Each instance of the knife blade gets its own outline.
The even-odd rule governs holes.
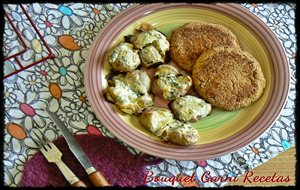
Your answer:
[[[89,177],[89,178],[93,185],[97,187],[104,186],[110,186],[109,184],[101,172],[96,170],[92,165],[89,159],[83,150],[77,142],[72,134],[68,129],[66,125],[61,121],[56,113],[49,111],[51,110],[46,109],[46,111],[50,117],[61,131],[71,151],[80,163],[84,168]]]

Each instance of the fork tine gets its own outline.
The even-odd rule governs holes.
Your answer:
[[[44,139],[39,136],[35,131],[32,131],[41,143],[40,143],[42,148],[44,148],[47,152],[47,149],[45,145],[45,143],[46,143]]]
[[[48,146],[50,147],[48,148],[52,148],[52,144],[54,144],[45,136],[47,135],[43,135],[43,137],[44,137],[46,141]]]
[[[38,139],[38,140],[44,144],[45,143],[44,139],[39,136],[34,130],[33,132]]]
[[[47,160],[48,162],[55,163],[66,179],[72,186],[79,187],[87,187],[85,183],[78,179],[78,178],[66,164],[62,161],[61,156],[62,158],[62,153],[54,143],[50,142],[50,140],[37,128],[34,129],[30,131],[36,136],[36,138],[32,138],[34,142],[35,143],[39,146],[41,146],[40,149],[41,152]],[[40,135],[39,136],[37,132],[35,131],[39,131]],[[50,148],[45,148],[48,146]],[[35,139],[37,138],[38,140]]]
[[[38,130],[43,137],[43,140],[44,138],[46,142],[48,143],[52,142],[46,137],[46,135],[41,132],[42,131],[38,129]]]
[[[43,147],[42,146],[41,143],[36,140],[35,138],[31,138],[36,146],[39,148]]]
[[[50,148],[51,148],[51,144],[50,146],[51,142],[46,136],[46,134],[45,136],[43,132],[42,134],[42,131],[40,129],[36,128],[37,131],[40,131],[38,132],[42,135],[40,135],[43,140],[43,141],[45,145],[46,147],[46,145]]]

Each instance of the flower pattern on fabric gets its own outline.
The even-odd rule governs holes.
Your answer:
[[[14,43],[12,42],[16,41],[16,35],[11,31],[13,30],[8,30],[4,31],[5,34],[3,36],[3,45],[2,50],[3,48],[4,57],[6,57],[10,56],[16,52],[17,52],[18,48],[18,46],[14,46]],[[8,28],[9,27],[7,23],[9,22],[6,22],[6,28]]]
[[[70,57],[66,56],[64,56],[60,58],[58,64],[51,67],[53,69],[53,73],[54,73],[52,77],[53,80],[58,80],[59,84],[62,85],[66,85],[67,83],[71,85],[73,85],[77,82],[78,82],[79,77],[78,74],[78,66],[75,64],[73,62]]]
[[[89,35],[87,35],[86,31],[82,30],[81,31],[77,31],[75,35],[75,40],[74,40],[76,44],[77,42],[78,46],[82,46],[83,47],[87,44],[89,43]]]
[[[25,94],[19,93],[23,96],[18,96],[17,102],[18,103],[6,110],[6,114],[10,120],[19,121],[21,121],[21,125],[24,126],[29,129],[34,128],[32,127],[36,124],[40,126],[38,127],[44,127],[46,122],[44,116],[44,111],[41,105],[45,105],[43,101],[39,99],[38,95],[34,92],[31,92],[30,90],[25,93]]]
[[[270,135],[268,139],[266,139],[265,144],[266,149],[271,153],[273,154],[277,154],[284,151],[285,150],[287,150],[292,147],[293,142],[294,144],[292,137],[291,139],[291,135],[289,135],[287,130],[285,128],[273,127],[269,132]]]
[[[74,100],[73,98],[75,104],[79,107],[87,108],[88,107],[87,100],[86,92],[84,91],[80,91],[82,90],[77,89],[73,95]]]
[[[65,4],[61,5],[49,4],[44,5],[48,8],[49,8],[49,13],[56,15],[60,15],[56,18],[59,19],[60,19],[60,24],[62,24],[62,27],[67,30],[74,26],[74,27],[78,27],[83,25],[83,21],[82,17],[83,17],[87,16],[87,12],[83,10],[86,8],[84,6],[86,5],[79,3],[75,3],[77,4]]]
[[[107,12],[103,6],[103,5],[98,4],[100,5],[88,5],[86,9],[89,13],[92,19],[93,19],[97,22],[103,24],[105,24],[102,22],[106,20],[106,16],[105,16]]]
[[[11,16],[14,23],[19,30],[22,31],[27,28],[30,27],[30,23],[26,18],[26,16],[22,10],[20,6],[16,5],[10,5],[12,6],[7,6],[5,7],[5,11],[10,13]]]
[[[50,68],[49,64],[45,63],[44,64],[40,64],[35,67],[35,71],[37,72],[35,72],[40,79],[44,81],[49,80],[50,80],[51,76],[50,75]]]
[[[14,92],[14,88],[10,87],[4,86],[4,99],[6,100],[5,102],[5,106],[8,107],[16,102],[17,96]]]
[[[12,56],[13,55],[25,49],[21,45],[21,41],[20,43],[17,35],[16,32],[15,33],[12,26],[8,21],[6,17],[5,18],[5,28],[7,28],[7,30],[4,30],[3,39],[3,46],[2,48],[4,57]],[[13,23],[16,27],[16,23],[13,22]]]
[[[41,30],[41,34],[44,35],[44,33],[48,34],[57,34],[58,30],[60,26],[59,27],[59,22],[53,14],[50,14],[46,15],[42,15],[36,20],[37,24],[37,25]]]
[[[70,106],[66,106],[65,109],[66,113],[67,111],[67,116],[73,121],[77,121],[77,122],[84,118],[85,117],[84,114],[84,109],[78,106],[75,105],[77,104],[72,103],[74,104],[70,104]]]
[[[226,174],[226,178],[227,176],[230,177],[236,177],[240,174],[241,174],[240,168],[239,170],[237,167],[238,166],[232,166],[228,165],[227,168],[224,169],[224,170]]]
[[[86,95],[83,82],[84,65],[88,50],[97,35],[105,25],[116,15],[133,4],[126,3],[108,4],[94,4],[76,3],[54,4],[48,3],[42,4],[34,3],[24,5],[27,11],[56,57],[55,59],[49,59],[26,70],[4,80],[5,117],[4,152],[3,160],[5,177],[4,184],[11,187],[17,186],[21,176],[24,164],[38,149],[31,139],[32,128],[39,128],[51,141],[62,135],[49,117],[45,115],[44,108],[48,108],[58,113],[60,119],[69,126],[72,133],[86,133],[107,136],[113,138],[121,144],[127,147],[132,154],[142,154],[138,150],[117,139],[99,120],[95,115]],[[153,176],[163,176],[167,177],[182,176],[195,176],[196,182],[192,183],[148,182],[147,186],[158,187],[165,186],[186,187],[190,186],[203,187],[221,187],[227,182],[202,182],[201,177],[207,171],[211,177],[234,177],[239,176],[265,162],[269,159],[295,145],[295,122],[294,113],[295,107],[296,81],[295,68],[296,47],[295,24],[295,4],[253,4],[245,3],[241,5],[256,15],[269,26],[280,41],[286,53],[291,70],[291,84],[286,104],[275,124],[260,137],[245,147],[233,153],[212,159],[192,161],[180,161],[167,159],[157,165],[146,166],[147,171],[153,172]],[[28,47],[28,51],[20,57],[20,61],[27,63],[37,60],[46,55],[45,47],[38,36],[34,31],[19,6],[9,4],[4,6],[5,11],[11,15],[13,22],[20,31]],[[3,38],[4,42],[3,52],[6,56],[21,51],[22,47],[11,27],[6,20]],[[4,72],[19,69],[12,59],[4,62]]]
[[[257,165],[266,161],[271,158],[267,155],[267,151],[260,143],[256,143],[252,145],[248,145],[245,149],[244,147],[244,156],[247,161],[249,164],[252,163],[256,165]]]
[[[31,75],[27,76],[27,78],[24,82],[26,88],[27,88],[32,92],[36,92],[42,87],[42,83],[41,85],[42,80],[35,75],[33,75],[29,76]]]
[[[22,31],[22,33],[25,44],[29,47],[27,51],[23,54],[20,56],[24,65],[28,65],[33,62],[41,60],[42,57],[46,57],[48,53],[46,50],[44,45],[39,36],[35,32],[28,28],[27,28]],[[45,39],[50,37],[46,36],[45,35]]]
[[[90,44],[91,44],[94,38],[95,38],[99,31],[99,27],[96,25],[92,23],[91,23],[87,25],[85,25],[86,36],[87,35],[88,35],[88,39]]]

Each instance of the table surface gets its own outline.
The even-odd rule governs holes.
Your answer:
[[[5,117],[4,156],[4,185],[9,186],[18,186],[26,160],[38,151],[29,134],[33,128],[38,128],[52,140],[58,138],[61,134],[60,132],[46,115],[43,108],[48,107],[59,114],[61,119],[66,122],[74,134],[87,133],[107,136],[117,140],[113,134],[105,128],[95,115],[86,97],[83,81],[84,65],[87,52],[94,38],[107,22],[120,12],[133,4],[98,4],[68,3],[59,5],[47,3],[43,4],[36,3],[23,5],[26,9],[45,41],[56,58],[47,60],[8,78],[4,80]],[[291,82],[287,102],[278,119],[266,132],[247,146],[233,153],[209,160],[188,161],[164,160],[161,164],[149,166],[145,169],[153,172],[154,176],[190,176],[195,173],[197,177],[208,171],[215,176],[241,176],[246,172],[266,163],[272,162],[272,158],[286,158],[293,159],[293,153],[287,155],[283,153],[295,145],[295,120],[294,116],[295,102],[295,62],[296,48],[295,25],[295,4],[284,3],[276,4],[252,4],[246,3],[241,5],[260,18],[276,34],[286,53],[291,72]],[[18,69],[18,61],[26,66],[47,56],[49,52],[42,42],[41,38],[32,28],[30,23],[19,5],[5,5],[4,9],[9,14],[28,47],[27,51],[16,58],[4,62],[4,73],[6,74]],[[18,53],[24,49],[11,25],[5,19],[4,41],[3,52],[5,57]],[[222,186],[228,184],[222,182],[200,183],[177,183],[173,186],[183,187],[193,185],[204,187]],[[170,186],[172,183],[149,182],[147,186]],[[132,154],[141,154],[141,152],[121,142]],[[273,175],[274,170],[266,170],[262,175]],[[275,167],[283,171],[280,164]]]
[[[240,176],[238,182],[231,182],[226,185],[229,186],[243,186],[247,187],[260,186],[295,186],[296,176],[295,178],[296,162],[296,148],[294,147],[290,149],[271,159],[269,161],[254,169],[251,171],[257,176],[267,176],[271,175],[275,173],[279,176],[285,176],[283,177],[289,176],[291,180],[290,181],[286,183],[278,182],[255,182],[251,181],[252,183],[246,180],[244,183],[244,181],[245,175]]]

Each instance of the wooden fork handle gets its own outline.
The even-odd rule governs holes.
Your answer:
[[[66,179],[72,186],[77,187],[87,187],[87,185],[76,176],[71,170],[61,159],[57,159],[55,163],[63,174]]]
[[[105,178],[102,173],[98,171],[95,171],[90,173],[89,172],[88,176],[90,180],[95,187],[107,186],[111,186],[110,185]]]

